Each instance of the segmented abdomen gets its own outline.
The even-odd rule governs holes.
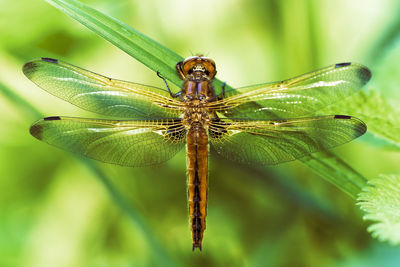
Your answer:
[[[190,224],[192,232],[193,246],[193,250],[198,247],[201,251],[201,245],[203,237],[203,233],[206,227],[205,219],[206,215],[207,197],[207,187],[208,165],[208,138],[206,130],[200,126],[192,126],[189,130],[187,137],[187,159],[188,181],[188,198],[189,208]]]

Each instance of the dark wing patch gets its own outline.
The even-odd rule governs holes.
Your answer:
[[[51,62],[52,63],[56,63],[57,65],[58,61],[57,59],[56,59],[44,57],[40,58],[44,61]]]
[[[349,62],[346,62],[342,63],[337,63],[335,66],[335,68],[339,68],[351,65],[351,63]]]
[[[32,125],[29,130],[31,135],[38,139],[38,140],[42,140],[42,136],[43,128],[41,125]]]
[[[336,115],[335,114],[334,119],[351,119],[351,116],[345,115]]]
[[[34,72],[37,68],[37,64],[35,62],[31,61],[32,62],[28,62],[24,64],[23,69],[22,69],[24,74],[28,77],[30,76],[30,74]]]
[[[45,121],[60,120],[62,119],[58,116],[50,116],[52,117],[48,117],[44,118]]]
[[[370,80],[372,75],[370,70],[367,68],[361,68],[358,73],[360,78],[360,79],[365,81],[365,83],[369,81]]]

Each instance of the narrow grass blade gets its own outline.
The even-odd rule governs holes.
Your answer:
[[[79,157],[83,162],[97,177],[103,184],[111,196],[113,200],[119,207],[140,230],[145,236],[147,240],[149,246],[153,251],[152,255],[156,255],[156,260],[160,265],[167,266],[181,266],[174,262],[169,256],[166,252],[160,245],[160,244],[147,226],[147,225],[138,212],[134,209],[132,207],[111,182],[107,176],[93,161],[86,158]]]
[[[170,81],[177,86],[181,88],[182,81],[178,76],[176,72],[175,65],[184,58],[139,32],[130,26],[96,10],[76,0],[45,0],[49,3],[90,29],[94,32],[130,55],[154,71],[159,71],[163,77]],[[219,91],[223,83],[216,79],[214,83],[217,91]],[[228,85],[224,88],[227,90],[233,89]]]
[[[183,58],[175,53],[142,34],[131,27],[88,6],[80,2],[73,0],[45,0],[49,3],[90,29],[91,30],[141,62],[154,71],[158,71],[166,78],[178,86],[182,84],[176,73],[175,64],[183,59]]]
[[[32,118],[36,119],[41,116],[42,116],[40,112],[33,106],[27,101],[16,93],[1,82],[0,83],[0,93],[1,93],[8,99],[13,103],[14,103],[20,108],[26,111],[26,113],[30,115]]]
[[[367,179],[364,177],[350,166],[337,155],[330,151],[326,151],[304,157],[299,160],[309,167],[316,173],[329,182],[336,186],[343,191],[354,198],[357,198],[358,193],[360,193],[362,188],[367,184]]]

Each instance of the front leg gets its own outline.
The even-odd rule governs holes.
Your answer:
[[[209,101],[207,102],[211,102],[217,100],[223,100],[221,99],[225,98],[225,89],[226,83],[225,81],[221,87],[222,92],[219,94],[214,96],[207,100]]]
[[[161,78],[164,82],[167,89],[170,94],[171,97],[174,98],[179,97],[182,101],[184,100],[181,96],[182,91],[176,92],[178,93],[173,94],[169,87],[167,82],[165,78],[161,75],[159,71],[157,71],[157,76]]]

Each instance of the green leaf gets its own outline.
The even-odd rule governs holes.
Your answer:
[[[389,141],[397,146],[400,146],[400,111],[394,107],[378,92],[371,90],[367,92],[362,91],[357,94],[342,101],[340,104],[324,109],[324,113],[328,112],[329,113],[355,115],[366,123],[368,127],[368,131],[379,137]]]
[[[387,241],[393,245],[397,245],[400,244],[400,177],[396,175],[380,175],[379,177],[369,181],[368,184],[359,195],[357,199],[361,209],[365,214],[363,218],[365,220],[370,220],[376,222],[367,228],[368,232],[372,232],[372,236],[382,241]]]

